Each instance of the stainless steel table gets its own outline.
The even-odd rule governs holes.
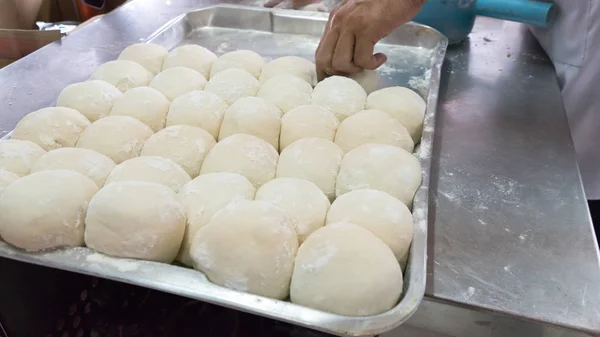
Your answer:
[[[493,336],[500,323],[513,319],[600,334],[600,271],[598,254],[555,73],[550,62],[524,27],[517,24],[480,18],[469,40],[448,51],[442,78],[435,145],[436,159],[433,168],[430,235],[427,299],[410,323],[454,334]],[[212,4],[217,1],[134,0],[96,22],[0,71],[0,136],[11,130],[26,113],[53,104],[61,89],[69,83],[86,80],[98,64],[114,59],[126,45],[142,40],[168,20],[185,11]],[[519,325],[527,336],[546,335],[547,328],[537,328],[536,324]]]

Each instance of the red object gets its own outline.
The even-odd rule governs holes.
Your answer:
[[[77,9],[79,16],[80,21],[85,21],[95,16],[103,14],[108,13],[106,1],[100,0],[73,0],[76,4]]]

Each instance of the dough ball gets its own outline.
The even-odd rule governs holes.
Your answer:
[[[230,204],[215,215],[210,222],[199,230],[194,238],[191,250],[191,255],[196,269],[204,272],[211,282],[229,288],[254,294],[277,299],[284,299],[288,296],[295,255],[298,247],[298,242],[295,231],[291,222],[285,211],[270,203],[261,201],[241,201]]]
[[[301,246],[296,257],[290,292],[292,302],[304,306],[345,316],[370,316],[382,313],[394,307],[398,301],[402,292],[403,277],[400,267],[389,247],[368,230],[354,224],[346,223],[336,223],[317,229]]]
[[[163,64],[163,70],[170,68],[181,66],[182,67],[186,67],[195,70],[201,74],[206,78],[208,78],[213,62],[217,60],[217,56],[209,50],[201,46],[192,44],[187,44],[173,49],[166,57]]]
[[[364,109],[367,95],[363,88],[355,80],[340,76],[332,76],[318,83],[314,89],[312,96],[312,104],[321,106],[333,112],[337,118],[341,121],[350,116]]]
[[[414,196],[421,183],[421,167],[417,159],[410,153],[395,146],[380,144],[366,144],[352,150],[344,156],[336,183],[336,193],[337,197],[354,190],[369,188],[386,192],[411,207]]]
[[[150,43],[137,43],[129,46],[122,51],[118,58],[120,60],[127,60],[135,62],[141,65],[149,71],[155,74],[159,73],[161,71],[164,60],[169,53],[167,49],[161,45]]]
[[[164,128],[166,118],[170,105],[170,101],[159,91],[150,87],[138,87],[130,90],[123,94],[123,96],[116,100],[111,111],[111,115],[129,116],[137,119],[150,127],[155,132]]]
[[[406,264],[413,235],[413,218],[411,213],[407,207],[399,200],[384,192],[371,189],[362,189],[347,193],[337,198],[331,206],[327,215],[327,224],[342,222],[349,222],[360,226],[367,229],[388,245],[403,268]]]
[[[138,157],[127,160],[115,167],[106,181],[106,185],[117,182],[128,181],[136,181],[156,183],[164,185],[177,192],[187,183],[191,180],[190,176],[178,165],[170,159],[153,156],[146,156],[142,157]]]
[[[274,178],[279,154],[270,144],[263,140],[254,136],[243,134],[235,134],[219,142],[214,146],[206,157],[202,166],[201,174],[216,172],[229,172],[241,174],[249,180],[255,187],[259,187],[268,181]]]
[[[367,99],[366,106],[367,109],[376,109],[387,113],[398,120],[401,124],[405,126],[413,139],[414,143],[418,143],[421,138],[426,105],[425,101],[413,90],[403,87],[395,86],[381,89],[370,94]]]
[[[357,82],[365,91],[368,94],[378,89],[379,85],[379,77],[378,73],[374,70],[365,69],[358,73],[351,75],[350,78]]]
[[[258,78],[265,63],[263,58],[255,52],[247,50],[238,50],[236,51],[228,52],[220,56],[212,65],[210,75],[211,78],[221,71],[232,68],[242,69],[250,73],[253,77]]]
[[[255,200],[268,201],[282,208],[290,217],[298,235],[299,243],[303,242],[312,232],[325,225],[325,219],[330,205],[330,201],[320,189],[312,182],[305,180],[293,178],[278,178],[265,183],[256,193]]]
[[[281,111],[273,104],[263,98],[253,97],[244,97],[233,103],[227,110],[224,116],[219,135],[219,141],[220,141],[234,134],[247,134],[255,136],[269,142],[277,151],[279,148],[279,137],[281,125]]]
[[[99,188],[103,186],[107,178],[116,165],[110,158],[100,153],[88,149],[78,148],[60,148],[49,152],[40,157],[33,166],[31,173],[50,170],[69,170],[77,172],[84,175],[94,181]]]
[[[125,92],[130,89],[141,86],[147,86],[153,78],[153,74],[138,63],[126,60],[116,60],[105,63],[98,67],[96,71],[91,76],[90,80],[100,80],[108,82],[119,89],[120,91]]]
[[[178,199],[174,191],[163,185],[155,183],[134,181],[126,181],[108,184],[95,195],[90,202],[87,215],[85,219],[85,243],[89,248],[111,256],[140,259],[160,262],[171,263],[178,253],[185,229],[186,219],[183,206]]]
[[[262,85],[257,94],[257,96],[266,99],[277,106],[283,113],[285,113],[296,107],[309,104],[311,103],[312,88],[308,83],[293,75],[279,75],[271,78]]]
[[[321,12],[329,12],[329,11],[326,5],[321,2],[316,2],[318,3],[311,3],[300,8],[298,9],[304,11]]]
[[[255,195],[255,188],[246,178],[238,174],[226,172],[212,173],[201,175],[196,178],[182,188],[178,194],[185,208],[187,216],[187,226],[182,245],[177,259],[184,264],[189,266],[193,266],[193,262],[190,254],[190,248],[197,231],[209,222],[215,214],[230,203],[242,200],[253,200]]]
[[[218,138],[219,132],[225,112],[229,106],[224,100],[214,93],[202,91],[192,91],[174,100],[171,104],[167,118],[166,126],[177,125],[187,125],[202,128],[211,134],[215,139]]]
[[[221,71],[209,80],[205,87],[204,91],[215,93],[223,99],[230,105],[240,98],[250,96],[255,96],[261,84],[254,77],[244,70],[233,68],[232,68]]]
[[[174,125],[166,128],[153,135],[147,140],[141,152],[141,156],[156,156],[170,159],[184,169],[190,177],[195,178],[199,173],[204,159],[210,150],[216,143],[215,139],[207,132],[200,128],[184,125]]]
[[[281,153],[277,167],[276,178],[289,177],[308,180],[318,186],[327,196],[332,201],[335,197],[335,186],[336,180],[344,152],[339,146],[328,140],[320,138],[305,138],[297,141],[286,147]]]
[[[172,101],[181,96],[195,90],[203,90],[207,82],[206,78],[201,74],[193,69],[182,67],[174,67],[165,70],[155,76],[155,78],[150,82],[149,86],[159,91],[169,99]]]
[[[36,251],[65,246],[83,246],[84,220],[89,201],[99,189],[91,179],[79,173],[66,170],[52,170],[34,173],[28,176],[16,180],[5,189],[0,198],[0,234],[5,241],[17,247],[30,251]]]
[[[1,195],[4,189],[13,182],[17,180],[19,176],[11,172],[4,170],[0,170],[0,195]]]
[[[82,134],[77,143],[77,148],[83,148],[90,149],[105,155],[112,159],[117,165],[128,159],[139,156],[145,142],[153,133],[151,129],[143,123],[129,116],[109,116],[92,123]]]
[[[37,160],[47,152],[34,142],[11,139],[7,140],[0,140],[0,169],[8,171],[20,176],[24,176],[30,173],[31,169]]]
[[[269,62],[264,66],[259,79],[261,83],[265,83],[272,77],[286,74],[295,76],[307,82],[313,87],[317,82],[316,68],[314,63],[303,58],[295,56],[285,56],[273,60]]]
[[[58,107],[52,107],[35,111],[25,116],[16,126],[11,137],[12,139],[23,140],[27,140],[35,143],[47,151],[62,147],[74,147],[81,134],[90,124],[89,120],[79,112],[70,108]]]
[[[306,138],[321,138],[333,141],[337,130],[340,123],[333,113],[326,109],[315,105],[304,105],[291,110],[284,114],[282,118],[280,140],[280,148],[283,149],[292,143],[299,139]]]
[[[339,145],[343,150],[347,152],[355,148],[368,143],[385,144],[396,146],[410,152],[414,150],[414,143],[409,133],[403,125],[395,119],[386,113],[378,110],[365,110],[346,118],[339,126],[335,138],[335,143]]]
[[[57,106],[71,108],[77,110],[92,122],[109,115],[115,101],[122,96],[121,91],[114,86],[104,81],[92,80],[91,81],[76,83],[70,85],[63,89],[58,98],[57,102]]]

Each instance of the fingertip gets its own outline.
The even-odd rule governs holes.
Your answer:
[[[381,53],[376,53],[374,56],[375,63],[375,67],[373,70],[379,67],[384,64],[387,60],[387,56],[385,54]]]

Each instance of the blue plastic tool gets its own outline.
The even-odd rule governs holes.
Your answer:
[[[414,21],[435,28],[448,37],[450,43],[457,43],[462,41],[468,36],[472,29],[477,15],[492,17],[506,20],[515,21],[542,27],[547,27],[553,22],[556,15],[556,8],[552,2],[543,1],[521,0],[428,0],[419,14],[415,17]]]

